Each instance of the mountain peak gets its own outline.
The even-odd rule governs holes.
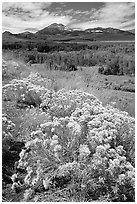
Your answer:
[[[46,28],[64,28],[66,27],[62,24],[61,24],[54,23],[50,25]]]
[[[67,31],[67,27],[62,24],[52,23],[54,24],[52,24],[47,27],[46,27],[43,29],[37,32],[37,34],[52,34],[61,33],[65,31],[66,29]]]
[[[12,35],[12,33],[8,31],[3,32],[4,35]]]
[[[31,32],[27,31],[23,32],[22,34],[26,35],[29,34],[33,34]]]

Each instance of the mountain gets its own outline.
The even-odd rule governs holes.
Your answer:
[[[18,35],[23,35],[21,36],[25,35],[23,36],[30,35],[34,34],[28,31],[25,31],[25,32],[17,34]]]
[[[135,32],[120,30],[121,29],[110,28],[112,27],[107,28],[97,27],[98,28],[94,28],[86,29],[85,32],[92,33],[100,33],[104,34],[102,33],[106,34],[104,33],[109,34],[121,34],[126,35],[124,34],[128,35],[126,34],[130,35],[130,34]]]
[[[13,35],[19,38],[29,38],[30,39],[34,37],[36,35],[30,32],[27,31],[22,33],[16,34]]]
[[[2,33],[2,43],[13,43],[21,41],[20,40],[17,35],[17,37],[16,38],[16,34],[12,34],[11,32],[7,31],[6,31]]]
[[[95,28],[91,28],[84,30],[74,30],[62,24],[60,24],[54,23],[50,25],[36,32],[37,33],[25,32],[17,34],[13,34],[7,31],[3,32],[2,38],[3,42],[10,41],[19,41],[40,42],[44,41],[57,42],[77,42],[96,41],[134,41],[135,39],[135,35],[133,32],[125,31],[119,29],[111,28],[105,28],[99,27]]]
[[[49,29],[53,29],[51,30],[56,29],[61,30],[65,30],[65,26],[62,24],[61,24],[54,23],[50,25],[46,28]]]
[[[2,32],[4,33],[2,34],[6,36],[7,34],[7,36],[12,35],[14,35],[10,32],[8,31],[4,31],[6,32]]]
[[[128,30],[128,32],[135,34],[135,29],[131,29],[133,30]]]
[[[70,29],[62,24],[52,23],[54,24],[52,24],[47,27],[46,27],[43,29],[37,32],[36,31],[36,35],[40,35],[49,34],[53,35],[54,34],[58,34],[63,33],[67,31],[72,31],[72,29]]]
[[[110,28],[112,27],[106,28],[99,27],[95,28],[91,28],[84,30],[87,32],[92,33],[96,32],[94,33],[114,33],[125,32],[123,31],[118,29]]]

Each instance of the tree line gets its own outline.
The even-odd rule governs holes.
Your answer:
[[[49,69],[62,70],[66,70],[70,71],[73,70],[77,70],[78,65],[79,66],[93,66],[98,65],[99,69],[98,68],[98,72],[102,74],[127,75],[134,75],[135,73],[135,48],[134,44],[95,44],[90,47],[91,46],[85,47],[81,47],[84,45],[79,45],[77,48],[78,50],[73,49],[71,46],[75,46],[75,44],[73,45],[69,42],[69,48],[66,43],[66,46],[67,51],[65,50],[58,50],[41,52],[39,50],[37,47],[32,49],[26,49],[16,50],[18,49],[11,50],[7,50],[16,58],[23,58],[23,59],[26,63],[30,62],[30,64],[36,63],[40,63],[45,65],[45,68]],[[70,52],[69,49],[71,47],[72,50]],[[43,50],[44,48],[45,44],[44,46],[43,44]],[[61,45],[64,46],[64,44]],[[51,46],[54,47],[54,45]],[[5,48],[4,51],[6,50],[7,51]]]

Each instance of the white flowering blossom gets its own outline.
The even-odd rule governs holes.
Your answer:
[[[90,154],[90,151],[87,145],[80,145],[79,150],[80,155],[84,155],[87,156]]]
[[[23,202],[27,202],[31,197],[34,192],[30,187],[29,189],[27,189],[25,190]]]
[[[54,148],[54,152],[62,151],[60,150],[62,149],[61,145],[55,145]]]
[[[43,185],[46,191],[48,189],[50,184],[50,179],[49,181],[46,177],[43,181]]]

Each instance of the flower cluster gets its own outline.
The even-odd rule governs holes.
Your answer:
[[[80,110],[83,106],[87,105],[91,107],[92,105],[95,106],[101,104],[101,102],[94,96],[90,94],[83,92],[79,90],[70,90],[66,92],[65,88],[58,91],[59,92],[50,91],[45,94],[45,101],[44,99],[41,105],[42,108],[47,107],[49,111],[52,116],[63,117],[69,116],[74,112],[76,108],[80,108]]]
[[[85,161],[83,160],[90,155],[90,151],[88,147],[88,145],[83,145],[81,144],[79,148],[79,156],[81,161]]]
[[[2,61],[2,72],[5,73],[7,69],[7,60],[6,62],[3,58]]]
[[[11,60],[8,60],[2,59],[2,77],[4,80],[3,79],[4,83],[6,80],[7,82],[15,78],[20,78],[21,74],[22,76],[23,70],[26,70],[27,68],[23,63]]]
[[[113,108],[112,106],[103,107],[100,101],[97,100],[94,96],[77,90],[73,91],[69,91],[61,90],[57,92],[48,90],[43,97],[43,101],[41,106],[46,113],[51,116],[48,121],[41,124],[37,130],[31,133],[30,139],[26,144],[20,155],[20,159],[18,163],[18,168],[22,168],[26,170],[26,174],[24,177],[24,184],[28,189],[35,188],[42,184],[46,191],[49,187],[53,187],[56,179],[56,185],[59,178],[65,180],[74,180],[81,183],[81,186],[85,186],[89,190],[88,185],[93,191],[93,180],[96,185],[95,192],[102,196],[104,192],[110,194],[110,196],[119,198],[119,194],[123,194],[125,200],[129,198],[128,190],[130,189],[134,196],[135,172],[133,161],[133,154],[129,154],[129,153],[134,151],[129,144],[134,143],[134,134],[135,120],[126,113]],[[128,127],[122,132],[123,127]],[[101,188],[103,191],[96,190]],[[116,187],[120,190],[115,191]],[[127,158],[127,153],[130,155]]]
[[[11,67],[9,68],[14,67],[14,69],[18,69],[19,68],[19,64],[17,62],[10,60],[11,61],[7,61],[3,59],[2,60],[2,72],[3,74],[11,70],[8,68]]]
[[[23,103],[30,105],[39,105],[41,102],[43,98],[43,97],[48,90],[47,88],[50,88],[52,83],[51,84],[51,80],[49,79],[42,78],[39,74],[35,73],[31,73],[27,78],[19,79],[13,79],[10,83],[3,86],[3,91],[2,96],[3,94],[3,100],[9,101],[13,101]]]
[[[15,126],[15,124],[9,119],[8,115],[4,113],[3,115],[2,113],[2,131],[3,139],[7,139],[5,138],[9,139],[7,138],[12,138],[12,134],[14,130]]]

